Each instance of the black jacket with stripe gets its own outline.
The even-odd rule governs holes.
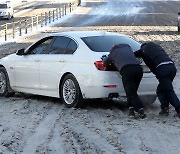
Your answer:
[[[153,73],[155,72],[155,70],[160,63],[165,62],[171,61],[173,62],[169,57],[168,55],[162,47],[155,43],[151,42],[147,43],[142,44],[141,49],[137,51],[134,52],[134,53],[136,57],[141,57],[144,61],[147,66],[148,66]]]

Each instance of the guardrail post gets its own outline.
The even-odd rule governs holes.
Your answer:
[[[13,21],[12,26],[12,30],[13,40],[15,37],[15,23]]]
[[[53,21],[54,23],[55,14],[54,9],[53,12]]]
[[[4,26],[4,31],[5,37],[5,41],[7,41],[7,22]]]
[[[42,12],[40,17],[41,19],[40,18],[41,26],[42,28],[43,26],[43,15]]]
[[[33,31],[34,23],[34,17],[31,17],[31,31]]]
[[[178,32],[180,32],[180,11],[178,14]]]
[[[72,5],[73,4],[69,3],[70,13],[72,10]]]
[[[67,8],[65,3],[64,7],[65,9],[65,16],[67,12],[66,13],[67,9],[66,11]]]
[[[81,0],[78,0],[78,7],[81,3]]]
[[[58,20],[58,9],[56,7],[56,20]]]
[[[76,3],[73,3],[75,2],[71,3],[71,11],[75,10],[74,9],[74,4]]]
[[[28,26],[27,25],[27,18],[25,18],[25,34],[27,34],[27,30]]]
[[[39,22],[38,15],[36,17],[36,29],[38,29]]]
[[[51,11],[49,11],[49,23],[51,23]]]
[[[47,25],[47,12],[45,12],[45,25]]]
[[[22,34],[22,24],[20,19],[19,21],[19,36],[23,35]]]
[[[61,8],[59,8],[59,16],[61,19]]]
[[[64,15],[64,4],[62,7],[62,18]]]

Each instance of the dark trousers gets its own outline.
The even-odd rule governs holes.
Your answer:
[[[159,84],[157,88],[157,95],[160,101],[162,109],[166,107],[168,108],[169,107],[169,103],[174,107],[176,111],[180,110],[180,102],[177,96],[174,91],[172,83],[177,71],[174,65],[175,64],[166,64],[159,66],[155,71],[156,78],[159,80]]]
[[[137,111],[141,108],[143,108],[143,106],[138,96],[137,91],[141,80],[143,75],[143,71],[140,65],[127,65],[129,66],[125,66],[122,70],[121,73],[123,85],[126,93],[128,104],[129,107],[134,107],[135,111]]]

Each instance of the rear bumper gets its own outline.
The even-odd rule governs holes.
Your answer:
[[[108,73],[105,73],[103,76],[102,74],[98,76],[96,75],[97,76],[92,75],[91,77],[88,77],[88,81],[86,76],[85,80],[89,82],[87,83],[82,82],[82,84],[80,84],[81,90],[83,97],[88,99],[91,98],[110,98],[122,96],[126,96],[122,82],[121,77],[118,72],[112,72]],[[151,74],[147,74],[149,75],[144,74],[144,76],[141,81],[138,91],[138,95],[141,96],[149,96],[156,95],[156,90],[158,82],[156,78]],[[104,86],[114,85],[117,87],[113,88],[108,88]],[[84,80],[80,80],[82,81]]]

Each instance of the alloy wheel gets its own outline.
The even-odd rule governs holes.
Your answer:
[[[0,94],[3,94],[6,90],[6,86],[7,88],[6,83],[6,78],[4,73],[2,72],[0,72]]]
[[[76,97],[76,88],[74,83],[71,79],[67,79],[64,83],[63,88],[63,95],[64,101],[68,104],[72,104],[74,101]]]

